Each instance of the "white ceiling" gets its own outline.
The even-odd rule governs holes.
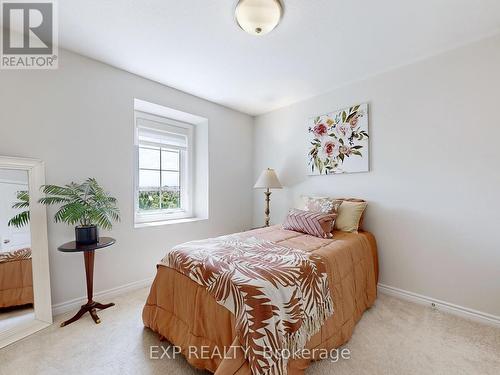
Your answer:
[[[234,20],[235,0],[60,0],[59,5],[60,45],[65,48],[195,95],[253,115],[260,114],[330,90],[336,87],[496,33],[500,31],[500,0],[284,0],[285,12],[282,22],[274,31],[263,37],[250,36],[238,28]]]

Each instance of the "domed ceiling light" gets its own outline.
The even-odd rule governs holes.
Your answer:
[[[273,30],[279,23],[283,14],[283,7],[280,0],[239,0],[235,12],[237,22],[240,27],[249,34],[261,36],[266,34]]]

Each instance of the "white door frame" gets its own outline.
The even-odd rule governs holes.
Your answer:
[[[23,170],[28,172],[30,205],[29,204],[30,216],[30,225],[32,258],[33,280],[34,304],[35,319],[31,321],[22,323],[15,327],[0,333],[0,348],[49,326],[52,324],[52,309],[50,281],[47,229],[47,222],[46,207],[37,201],[42,197],[40,187],[45,184],[45,170],[43,161],[35,159],[8,157],[0,156],[0,169],[8,169]]]

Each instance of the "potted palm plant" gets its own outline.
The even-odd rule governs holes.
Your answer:
[[[55,222],[63,222],[69,225],[80,224],[75,227],[75,239],[78,244],[86,245],[93,244],[98,242],[98,228],[109,230],[112,229],[112,222],[121,220],[116,198],[112,197],[100,186],[94,178],[89,178],[82,183],[71,183],[64,186],[50,185],[46,185],[42,186],[42,191],[47,195],[39,200],[39,202],[46,205],[60,204],[61,205],[54,217]]]
[[[8,221],[8,226],[13,226],[17,228],[20,228],[28,224],[30,220],[29,203],[29,191],[18,191],[16,195],[18,201],[13,204],[12,209],[26,209],[16,215]]]

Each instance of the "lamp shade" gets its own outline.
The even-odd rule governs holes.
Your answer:
[[[255,185],[254,184],[254,188],[271,188],[280,189],[283,187],[282,186],[274,170],[275,169],[266,168],[260,175]]]

